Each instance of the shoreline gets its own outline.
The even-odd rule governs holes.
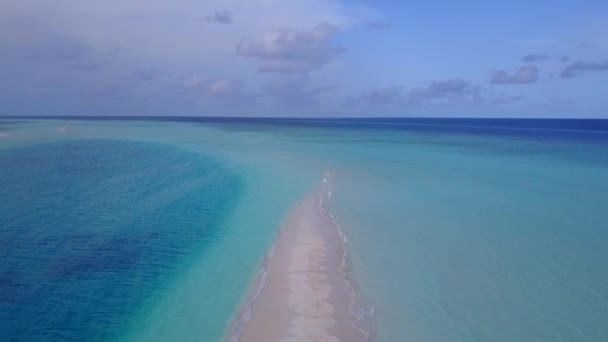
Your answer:
[[[322,204],[332,195],[327,174],[318,189],[307,195],[291,208],[274,244],[265,258],[246,298],[237,311],[224,340],[232,342],[267,341],[367,341],[371,339],[366,319],[368,311],[357,298],[355,289],[349,275],[346,246],[346,238],[342,232],[334,216],[326,211]]]

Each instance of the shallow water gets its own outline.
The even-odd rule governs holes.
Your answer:
[[[575,142],[566,142],[564,149],[556,142],[501,141],[485,137],[486,143],[480,144],[480,139],[472,138],[469,146],[461,136],[461,145],[407,144],[391,151],[389,146],[379,146],[364,158],[376,158],[375,167],[360,169],[354,174],[347,169],[338,181],[334,208],[347,231],[358,278],[366,295],[375,308],[375,322],[380,340],[449,341],[510,341],[514,340],[569,341],[600,341],[608,338],[608,331],[604,323],[608,317],[608,275],[601,265],[608,261],[607,240],[608,166],[605,162],[606,151],[600,146],[579,145],[576,152]]]
[[[2,120],[0,122],[0,220],[3,263],[0,267],[0,337],[28,340],[47,335],[60,339],[168,341],[220,340],[249,288],[289,206],[317,186],[326,171],[331,174],[334,195],[327,207],[336,217],[348,241],[351,272],[359,294],[373,311],[371,318],[376,340],[451,341],[575,340],[602,341],[608,340],[608,271],[604,266],[608,261],[608,136],[605,122],[431,121],[301,121],[227,122],[223,120],[200,121]]]

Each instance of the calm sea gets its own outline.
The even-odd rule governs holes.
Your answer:
[[[237,307],[245,296],[288,208],[330,172],[335,192],[330,207],[348,239],[351,272],[378,341],[608,341],[608,120],[424,119],[335,119],[63,118],[0,118],[0,325],[0,340],[31,341],[133,340],[140,341],[220,341]]]

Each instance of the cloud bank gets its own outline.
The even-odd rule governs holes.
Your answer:
[[[572,78],[581,76],[586,73],[608,71],[608,60],[603,62],[595,62],[577,61],[567,65],[563,71],[561,71],[560,76],[562,78]]]
[[[539,78],[539,74],[538,69],[535,65],[528,65],[519,69],[518,71],[511,75],[507,74],[505,71],[500,70],[496,71],[492,74],[491,81],[492,84],[502,85],[511,84],[529,84],[538,82]]]
[[[405,91],[403,87],[399,85],[395,85],[381,88],[375,88],[362,94],[358,97],[356,102],[374,105],[389,105],[393,104],[414,105],[432,104],[438,101],[447,102],[467,102],[471,103],[479,100],[479,95],[480,87],[460,78],[434,81],[427,85],[415,87]]]

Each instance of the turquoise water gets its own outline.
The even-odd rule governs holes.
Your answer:
[[[374,166],[352,172],[348,169],[339,177],[334,208],[348,233],[353,261],[365,294],[373,303],[379,340],[446,341],[600,341],[608,339],[608,272],[604,266],[608,260],[608,209],[608,169],[605,146],[572,142],[541,142],[458,136],[442,138],[439,147],[436,140],[402,138],[398,148],[393,142],[380,142],[377,147],[361,151],[360,160],[374,158]]]
[[[351,274],[357,284],[358,295],[366,302],[376,341],[608,341],[608,209],[608,136],[603,128],[589,129],[575,123],[537,122],[522,129],[507,129],[464,121],[408,125],[392,122],[358,123],[192,122],[53,120],[0,120],[0,240],[3,263],[0,267],[0,339],[182,341],[221,340],[234,313],[250,287],[260,263],[273,240],[287,209],[330,172],[334,193],[330,206],[348,240]]]

